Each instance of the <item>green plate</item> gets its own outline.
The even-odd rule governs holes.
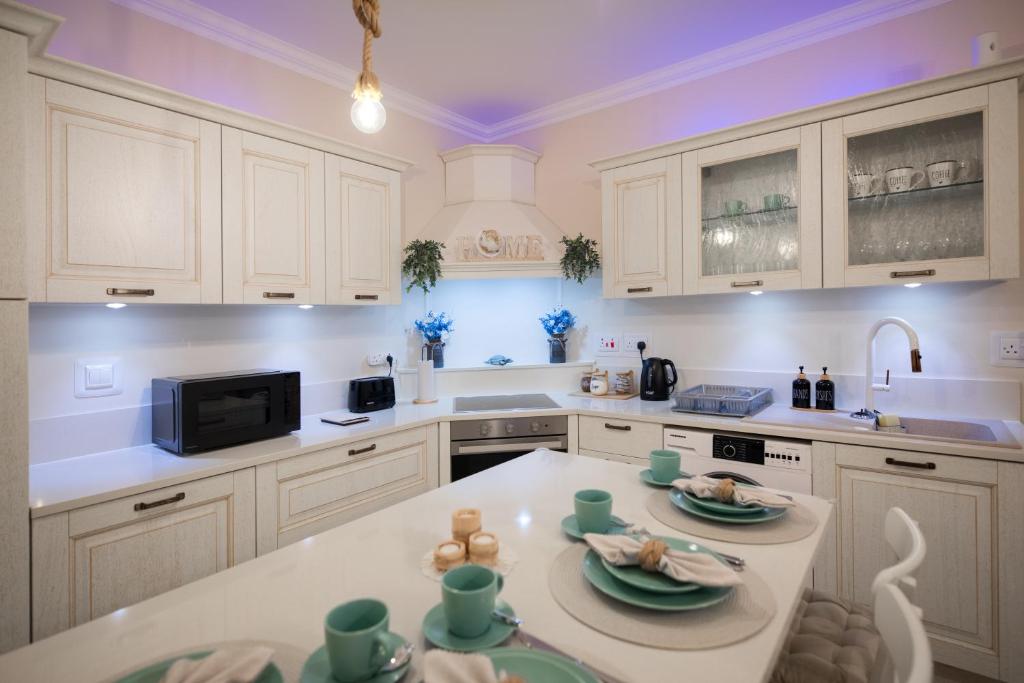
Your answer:
[[[561,527],[564,533],[578,540],[583,540],[584,533],[580,529],[574,513],[561,520]],[[613,515],[611,519],[612,526],[604,533],[608,534],[619,535],[625,533],[629,525],[621,519]]]
[[[569,659],[550,652],[521,648],[500,648],[485,651],[481,653],[490,658],[496,674],[503,671],[511,675],[516,675],[526,680],[547,683],[601,683],[598,678]]]
[[[693,504],[690,499],[677,489],[672,489],[669,493],[670,501],[675,505],[687,513],[713,521],[731,524],[755,524],[767,522],[780,518],[786,513],[786,508],[764,508],[759,514],[731,515],[721,515],[699,507]]]
[[[701,498],[689,491],[682,491],[683,495],[693,504],[708,511],[724,515],[742,515],[760,513],[767,509],[765,506],[759,505],[743,506],[722,502],[716,499],[709,499]]]
[[[599,555],[594,550],[589,550],[583,559],[583,570],[585,576],[595,588],[612,598],[637,607],[660,611],[683,611],[700,609],[714,605],[727,599],[733,587],[723,587],[719,588],[703,587],[691,592],[679,594],[661,594],[645,591],[617,580],[605,567]]]
[[[301,672],[300,683],[337,683],[331,672],[330,665],[325,646],[320,646],[306,661]],[[365,683],[395,683],[401,679],[407,671],[411,662],[411,657],[408,663],[394,671],[379,674],[366,680]],[[393,652],[407,642],[402,636],[389,632],[386,637],[388,642],[389,658]]]
[[[624,566],[616,566],[601,558],[604,567],[613,577],[626,584],[652,593],[673,594],[687,593],[702,589],[701,585],[694,583],[681,583],[661,573],[648,572],[636,565]],[[687,540],[662,536],[654,536],[664,542],[671,548],[675,550],[708,554],[718,557],[713,551],[705,547]]]
[[[196,660],[204,658],[214,651],[207,650],[174,657],[146,667],[118,680],[117,683],[158,683],[173,663],[180,659],[185,658]],[[271,662],[264,669],[254,683],[283,683],[284,679],[279,669]]]
[[[489,628],[480,636],[473,638],[466,638],[456,635],[449,630],[442,603],[439,603],[425,615],[422,625],[424,636],[432,644],[443,649],[460,652],[473,652],[497,646],[509,638],[514,631],[514,627],[493,619]],[[514,611],[505,601],[498,599],[495,608],[509,615],[516,616]]]
[[[668,488],[672,486],[672,482],[663,482],[654,478],[650,469],[644,469],[638,474],[643,482],[649,485],[657,487]],[[689,478],[692,476],[687,473],[680,470],[676,478]]]

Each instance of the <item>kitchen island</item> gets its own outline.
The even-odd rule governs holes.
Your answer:
[[[577,621],[556,604],[548,589],[548,572],[554,558],[573,542],[560,531],[559,521],[572,511],[572,493],[581,488],[602,488],[613,492],[615,514],[658,533],[681,536],[653,519],[644,506],[652,490],[640,482],[638,466],[540,450],[496,468],[430,492],[41,641],[0,657],[0,681],[103,681],[174,654],[227,641],[279,641],[309,654],[323,643],[322,618],[332,606],[355,597],[372,596],[383,599],[391,609],[391,629],[417,645],[416,666],[425,647],[420,626],[424,614],[440,600],[440,585],[421,574],[421,557],[449,534],[450,512],[459,507],[480,507],[484,526],[520,557],[501,594],[525,621],[524,629],[624,681],[669,681],[684,672],[695,680],[767,680],[832,514],[832,503],[810,496],[797,496],[819,521],[814,533],[796,542],[776,545],[744,545],[694,539],[747,560],[748,572],[756,573],[771,587],[778,611],[767,626],[753,637],[723,648],[682,652],[641,647],[606,636]],[[418,681],[414,671],[405,680]]]

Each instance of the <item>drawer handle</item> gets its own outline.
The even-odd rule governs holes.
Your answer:
[[[366,447],[358,449],[349,449],[348,454],[349,456],[353,456],[362,454],[370,452],[376,450],[376,444],[372,444]]]
[[[936,470],[936,465],[932,462],[927,462],[923,463],[899,460],[889,457],[884,459],[886,464],[896,466],[917,468],[919,469]]]
[[[648,293],[653,291],[653,287],[647,286],[648,287],[643,287],[627,288],[627,294],[638,293],[643,293],[647,292]]]
[[[112,288],[106,288],[106,294],[112,296],[132,296],[147,297],[155,295],[155,290],[151,289]]]
[[[927,277],[936,275],[936,269],[924,269],[922,270],[898,271],[893,271],[889,274],[891,278]]]
[[[375,301],[379,299],[379,295],[375,294],[356,294],[354,298],[357,300],[371,300]]]
[[[179,492],[179,493],[168,498],[149,503],[143,502],[137,503],[133,506],[135,511],[142,511],[169,504],[179,502],[185,499],[185,492]]]
[[[735,288],[758,287],[763,285],[763,280],[753,280],[751,281],[735,281],[731,282],[731,287]]]
[[[262,296],[267,299],[295,299],[295,293],[291,292],[271,292],[265,291]]]
[[[614,425],[609,423],[605,423],[604,426],[607,429],[621,431],[631,431],[631,425]]]

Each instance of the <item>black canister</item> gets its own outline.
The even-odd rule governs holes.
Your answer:
[[[811,385],[804,372],[804,366],[800,366],[800,372],[797,379],[792,382],[792,404],[794,408],[805,408],[809,409],[811,406]]]
[[[835,385],[827,373],[827,367],[823,367],[823,373],[821,377],[815,384],[815,408],[819,410],[835,410]]]

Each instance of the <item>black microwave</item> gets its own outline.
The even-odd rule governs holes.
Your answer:
[[[208,450],[285,435],[300,428],[300,372],[256,369],[239,371],[152,379],[152,440],[156,445],[179,455],[189,455]]]

